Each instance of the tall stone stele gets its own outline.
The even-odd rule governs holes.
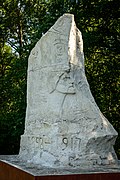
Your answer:
[[[81,33],[77,28],[74,19],[74,15],[70,14],[65,14],[59,18],[55,24],[45,33],[32,50],[29,57],[28,64],[27,91],[27,105],[24,136],[22,134],[21,138],[19,157],[29,162],[51,167],[76,167],[85,166],[116,164],[117,162],[117,158],[113,148],[117,135],[116,131],[100,111],[90,91],[89,85],[85,76],[84,63],[83,42]]]

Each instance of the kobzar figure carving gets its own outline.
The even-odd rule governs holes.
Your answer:
[[[59,18],[55,24],[49,30],[37,43],[31,52],[28,63],[27,92],[27,105],[24,135],[21,136],[21,144],[19,156],[24,159],[35,164],[40,164],[44,166],[57,167],[77,167],[85,165],[103,165],[114,164],[117,162],[117,158],[113,148],[117,136],[117,132],[99,110],[90,91],[88,83],[86,79],[84,68],[84,63],[83,42],[81,33],[77,28],[74,21],[74,16],[70,14],[65,14]]]

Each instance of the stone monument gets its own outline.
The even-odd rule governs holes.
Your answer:
[[[19,157],[27,161],[32,163],[50,167],[72,167],[91,166],[115,164],[117,163],[117,158],[113,148],[117,136],[117,132],[103,115],[99,109],[91,93],[85,74],[84,63],[83,42],[81,33],[77,28],[74,19],[74,15],[66,14],[59,18],[55,24],[45,33],[32,50],[29,57],[28,64],[27,91],[27,105],[25,125],[25,130],[21,138]]]

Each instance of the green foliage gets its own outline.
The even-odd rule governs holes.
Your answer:
[[[120,76],[119,74],[120,60],[119,34],[120,36],[119,18],[120,4],[118,0],[42,0],[1,0],[1,8],[0,10],[2,19],[0,27],[1,33],[0,48],[1,46],[1,63],[0,67],[1,77],[0,89],[1,93],[1,102],[0,106],[1,110],[0,119],[0,148],[2,155],[7,153],[11,154],[18,153],[20,136],[23,132],[24,128],[24,124],[26,103],[26,83],[27,61],[30,51],[43,34],[48,30],[63,13],[73,13],[75,16],[75,20],[78,28],[82,31],[84,42],[85,61],[86,67],[86,73],[92,93],[98,105],[103,113],[113,125],[119,134],[115,148],[118,156],[120,159],[120,116],[119,111],[120,99],[119,94]]]

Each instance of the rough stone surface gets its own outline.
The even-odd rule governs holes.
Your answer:
[[[20,159],[19,159],[18,155],[0,155],[0,162],[4,162],[17,168],[27,172],[35,176],[52,175],[68,175],[77,174],[89,174],[106,173],[119,173],[120,175],[120,162],[119,160],[117,165],[110,165],[102,166],[97,165],[89,167],[84,166],[82,167],[59,167],[53,168],[49,167],[45,167],[39,164],[39,165],[37,164],[29,163]]]
[[[83,42],[81,33],[77,28],[74,21],[74,16],[70,14],[65,14],[59,18],[55,24],[49,30],[37,43],[31,52],[28,63],[27,92],[27,105],[24,135],[21,136],[21,144],[19,157],[27,161],[36,164],[40,164],[44,166],[55,167],[74,167],[100,165],[117,164],[117,158],[113,148],[117,135],[117,133],[112,126],[99,110],[92,95],[85,75],[84,66]]]

